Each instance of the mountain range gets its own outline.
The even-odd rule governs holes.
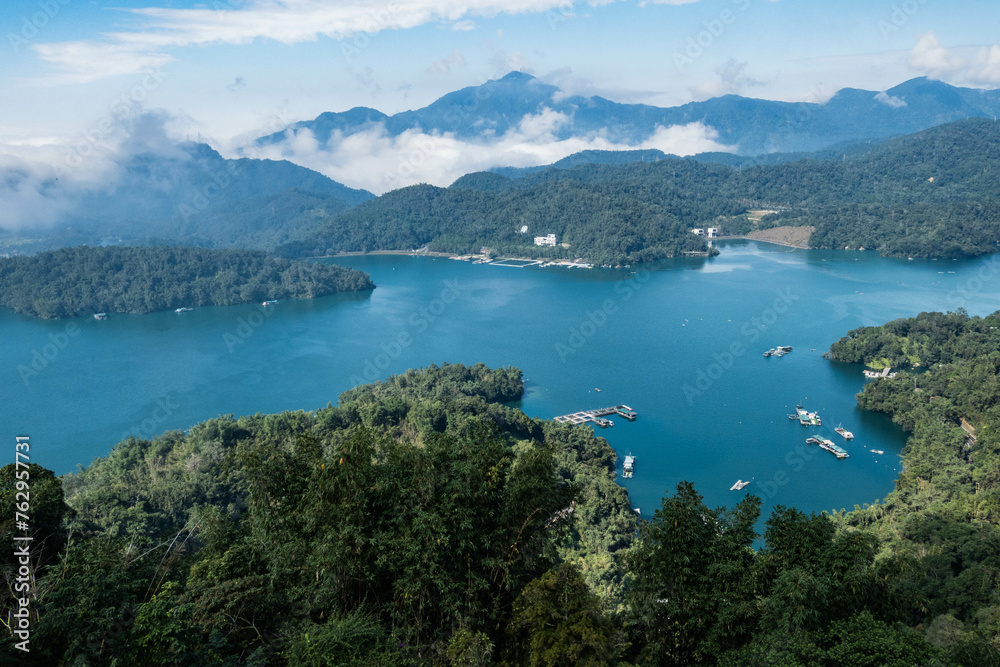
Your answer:
[[[896,136],[969,117],[994,117],[1000,114],[1000,91],[957,87],[929,78],[915,78],[883,92],[844,88],[824,102],[780,102],[729,95],[667,108],[641,104],[623,104],[597,96],[567,95],[557,87],[523,72],[511,72],[502,78],[449,93],[425,107],[390,115],[362,106],[342,112],[328,112],[257,139],[257,146],[278,144],[307,129],[322,146],[337,132],[347,135],[382,126],[390,137],[414,130],[426,133],[453,133],[457,138],[488,141],[516,129],[524,118],[548,109],[566,117],[552,132],[557,139],[600,135],[615,143],[637,145],[651,137],[659,127],[701,123],[715,130],[719,143],[735,147],[738,155],[814,151],[839,143]]]
[[[55,181],[46,182],[41,190],[49,196],[65,198],[68,212],[54,227],[24,230],[15,246],[10,233],[0,239],[22,252],[68,245],[104,243],[158,244],[163,243],[270,250],[330,216],[375,197],[371,192],[349,188],[314,171],[285,161],[224,158],[207,144],[188,142],[137,151],[123,159],[104,187],[80,191],[66,191]],[[24,176],[14,172],[5,175],[10,180]]]
[[[727,96],[670,108],[617,103],[598,97],[564,96],[559,89],[527,74],[514,72],[501,79],[450,93],[424,108],[388,116],[372,109],[360,108],[341,113],[327,113],[256,141],[263,147],[309,129],[321,143],[337,132],[349,133],[377,127],[383,132],[450,132],[482,143],[519,127],[525,117],[549,110],[564,119],[550,130],[561,138],[604,133],[619,146],[640,143],[660,126],[699,122],[714,129],[720,143],[738,147],[739,153],[699,153],[692,158],[741,170],[792,163],[858,159],[880,149],[891,138],[967,117],[994,118],[1000,108],[1000,91],[959,88],[930,79],[915,79],[883,92],[844,89],[822,104],[777,102]],[[350,188],[320,173],[285,160],[227,159],[206,144],[161,142],[154,147],[141,144],[120,156],[106,183],[88,190],[71,190],[52,178],[37,187],[42,199],[58,200],[63,211],[55,226],[26,225],[21,232],[0,230],[0,252],[27,252],[83,243],[178,244],[270,250],[300,240],[313,249],[394,247],[391,220],[413,220],[397,210],[415,192],[407,189],[352,217],[340,215],[376,197],[370,191]],[[658,149],[578,152],[545,167],[493,167],[496,178],[477,172],[454,181],[459,190],[498,194],[515,187],[510,179],[527,179],[521,186],[543,188],[543,183],[561,179],[557,172],[571,172],[573,180],[593,183],[595,178],[620,182],[628,164],[671,162],[670,170],[690,171],[683,161]],[[462,248],[495,238],[490,231],[482,238],[463,228],[457,218],[439,227],[422,204],[407,215],[425,216],[420,234],[397,236],[400,249],[428,243],[445,226],[453,237],[441,247]],[[695,248],[672,232],[625,241],[603,259],[613,263],[647,257],[650,242],[661,248],[656,257]],[[668,210],[669,228],[703,225],[696,215],[731,215],[733,199],[723,205],[693,208],[678,216]],[[620,224],[658,224],[664,220],[660,204],[612,217]],[[499,210],[532,218],[549,209],[524,199]],[[9,169],[0,174],[0,186],[16,192],[31,174]],[[476,204],[484,230],[497,229],[501,219],[485,210],[498,203],[486,198]],[[778,197],[776,190],[747,198],[795,207],[800,191],[790,186],[791,197]],[[564,189],[556,199],[574,210],[581,201],[594,202],[594,192],[573,194]],[[430,197],[451,216],[462,213],[460,197],[449,193],[446,198]],[[991,168],[974,145],[964,145],[957,156]],[[351,241],[330,232],[331,220],[349,222]],[[858,229],[854,241],[833,235],[821,244],[862,245]],[[959,243],[974,255],[988,250],[977,234],[974,244]],[[888,247],[882,234],[866,238],[865,246]],[[600,243],[595,220],[583,247]],[[865,174],[880,182],[892,177],[866,167]],[[504,232],[502,247],[516,247],[520,241]],[[603,180],[600,197],[618,199]],[[858,203],[854,193],[843,193],[839,203]],[[933,164],[944,156],[939,152],[926,158]],[[899,166],[896,155],[883,168]],[[960,134],[975,126],[958,124]],[[796,166],[789,173],[800,175],[805,172]],[[378,210],[390,218],[372,218]],[[976,196],[988,194],[977,185]],[[800,215],[797,224],[811,224]],[[837,199],[832,193],[823,206]]]

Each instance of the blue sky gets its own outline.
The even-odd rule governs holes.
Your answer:
[[[315,0],[117,0],[8,0],[0,8],[4,36],[0,46],[0,153],[41,160],[68,144],[112,139],[122,106],[163,111],[167,132],[176,137],[202,139],[223,150],[292,122],[358,106],[371,106],[388,113],[424,106],[449,91],[502,76],[514,68],[528,72],[573,93],[601,95],[615,100],[670,106],[727,93],[772,99],[822,101],[844,86],[883,90],[915,76],[929,75],[959,85],[1000,89],[1000,17],[995,0],[947,3],[936,0],[806,2],[802,0],[636,0],[571,3],[563,0],[405,0],[332,2]]]

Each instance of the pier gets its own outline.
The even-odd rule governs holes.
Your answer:
[[[574,424],[581,424],[592,422],[603,428],[614,423],[604,418],[608,416],[616,414],[625,418],[631,421],[637,417],[637,413],[633,409],[626,405],[617,405],[609,407],[577,412],[565,415],[561,415],[553,418],[556,422]]]

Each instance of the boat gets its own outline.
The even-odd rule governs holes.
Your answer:
[[[884,454],[884,451],[883,450],[870,449],[869,451],[872,453],[881,454],[879,455]]]
[[[625,457],[623,464],[623,478],[633,478],[635,457],[630,454]]]
[[[601,389],[597,388],[595,388],[596,393],[597,392],[601,392]]]
[[[610,420],[605,418],[598,417],[593,420],[599,427],[603,428],[614,427],[614,422]]]
[[[773,348],[772,348],[763,353],[764,358],[765,357],[769,357],[776,353],[775,352],[777,351]]]
[[[633,508],[637,515],[641,515],[641,511],[640,508]]]
[[[276,300],[269,300],[261,302],[264,307],[265,306],[277,304],[279,302]]]
[[[777,346],[777,348],[776,349],[785,353],[791,352],[793,350],[793,346]]]
[[[193,308],[187,307],[182,307],[175,309],[175,313],[179,313],[191,311],[193,310]]]
[[[102,313],[97,313],[93,315],[94,319],[99,320],[107,320],[108,316],[107,317],[107,313],[101,312]]]
[[[729,489],[732,491],[737,491],[741,490],[747,486],[752,482],[748,481],[745,481],[738,479],[736,483]]]
[[[833,430],[840,435],[846,440],[851,440],[855,437],[852,432],[848,431],[840,426],[839,426]]]

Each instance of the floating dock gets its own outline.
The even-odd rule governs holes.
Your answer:
[[[817,436],[806,439],[807,444],[817,444],[820,448],[833,454],[839,459],[844,459],[849,457],[849,454],[842,448],[833,443],[831,440]]]
[[[592,422],[602,427],[613,425],[613,422],[604,418],[608,416],[617,414],[631,421],[636,419],[637,414],[633,409],[626,405],[617,405],[608,407],[578,412],[554,417],[553,420],[561,423],[578,424],[582,424]]]

